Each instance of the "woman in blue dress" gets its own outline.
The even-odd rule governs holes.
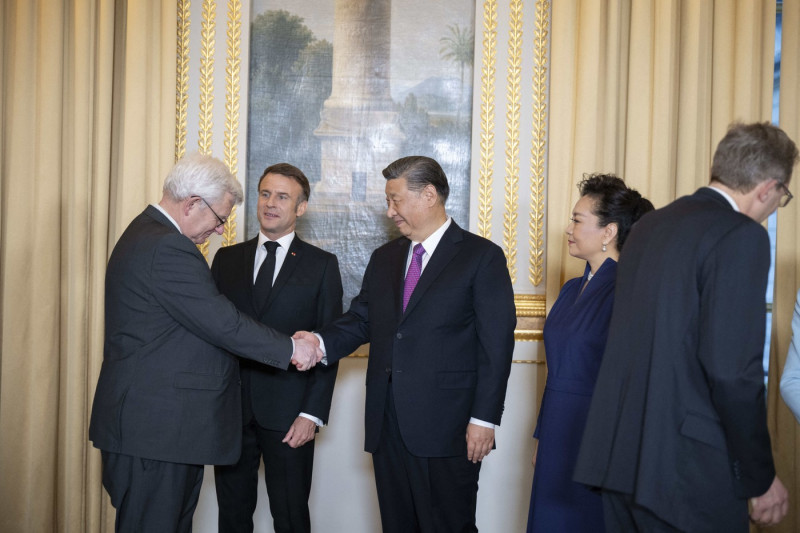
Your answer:
[[[585,424],[591,398],[606,341],[613,303],[617,260],[624,241],[635,221],[654,207],[650,202],[614,175],[596,174],[585,178],[579,184],[580,196],[566,230],[570,255],[586,261],[584,275],[565,283],[545,322],[544,339],[548,375],[534,435],[535,445],[533,458],[534,474],[527,529],[528,533],[579,532],[604,532],[602,500],[599,494],[572,480],[572,475]]]

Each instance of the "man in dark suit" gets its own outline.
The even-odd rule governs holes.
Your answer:
[[[216,288],[205,259],[195,246],[215,232],[220,233],[233,205],[242,202],[242,188],[223,163],[209,156],[194,154],[179,161],[166,177],[163,197],[157,206],[150,205],[127,228],[112,251],[106,274],[104,358],[94,398],[89,433],[95,447],[102,451],[103,483],[117,512],[116,531],[189,531],[201,486],[204,464],[231,464],[238,460],[241,448],[241,399],[237,355],[276,368],[287,369],[290,362],[302,370],[311,367],[322,354],[314,345],[289,337],[242,315]]]
[[[770,259],[769,238],[760,223],[792,197],[787,188],[798,154],[796,145],[779,129],[767,123],[732,126],[715,151],[709,186],[643,217],[632,230],[619,261],[616,294],[609,335],[573,479],[602,489],[608,531],[748,531],[748,498],[752,507],[749,518],[761,525],[777,524],[787,512],[788,494],[775,473],[768,434],[762,361],[765,332],[765,297]]]
[[[383,171],[386,181],[387,214],[404,236],[375,249],[365,272],[360,293],[353,299],[349,311],[340,319],[318,331],[329,364],[353,352],[361,344],[370,342],[366,383],[365,450],[372,453],[383,532],[476,531],[475,516],[480,461],[494,448],[494,427],[500,423],[514,345],[515,311],[512,287],[503,251],[492,242],[461,229],[446,213],[445,204],[450,189],[445,175],[436,160],[415,156],[397,160]],[[299,332],[295,338],[307,338],[307,333]]]
[[[265,466],[265,479],[275,533],[310,532],[308,501],[311,486],[316,428],[327,423],[338,365],[318,366],[308,372],[285,372],[244,360],[240,364],[242,381],[243,425],[242,455],[236,464],[215,467],[220,532],[252,532],[257,496],[258,469],[262,455]],[[304,214],[310,194],[309,181],[301,170],[284,162],[267,168],[259,181],[257,212],[261,232],[256,238],[218,251],[212,265],[212,274],[220,291],[232,301],[240,311],[283,333],[290,334],[298,330],[320,328],[341,315],[343,292],[337,257],[303,241],[295,233],[296,219]],[[263,283],[266,289],[262,292],[258,285]]]

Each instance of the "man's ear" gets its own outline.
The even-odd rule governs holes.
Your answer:
[[[434,205],[438,199],[438,195],[436,189],[432,184],[427,184],[422,191],[422,195],[423,197],[429,205]]]
[[[188,217],[191,211],[201,200],[199,197],[191,196],[184,199],[181,203],[182,210],[185,217]]]
[[[296,211],[296,215],[297,217],[301,217],[305,212],[307,208],[307,200],[303,200],[297,204]]]
[[[756,186],[757,194],[757,198],[762,202],[768,202],[771,189],[776,188],[777,184],[777,179],[767,179]]]

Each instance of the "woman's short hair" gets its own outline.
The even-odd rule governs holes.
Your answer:
[[[594,200],[593,213],[598,217],[600,226],[604,227],[612,223],[617,224],[616,248],[620,251],[634,223],[646,213],[654,209],[653,204],[637,191],[627,186],[622,179],[613,174],[594,173],[596,174],[586,175],[578,185],[581,196],[589,196]]]

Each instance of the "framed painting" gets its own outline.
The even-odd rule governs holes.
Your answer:
[[[257,182],[266,166],[285,161],[303,170],[313,186],[307,212],[298,221],[298,236],[337,255],[343,274],[345,309],[357,291],[372,250],[399,234],[387,216],[382,169],[399,157],[422,154],[436,159],[446,171],[451,189],[446,211],[463,227],[469,226],[469,209],[475,0],[253,0],[251,14],[246,185],[246,238],[251,238],[259,232],[255,214]]]

